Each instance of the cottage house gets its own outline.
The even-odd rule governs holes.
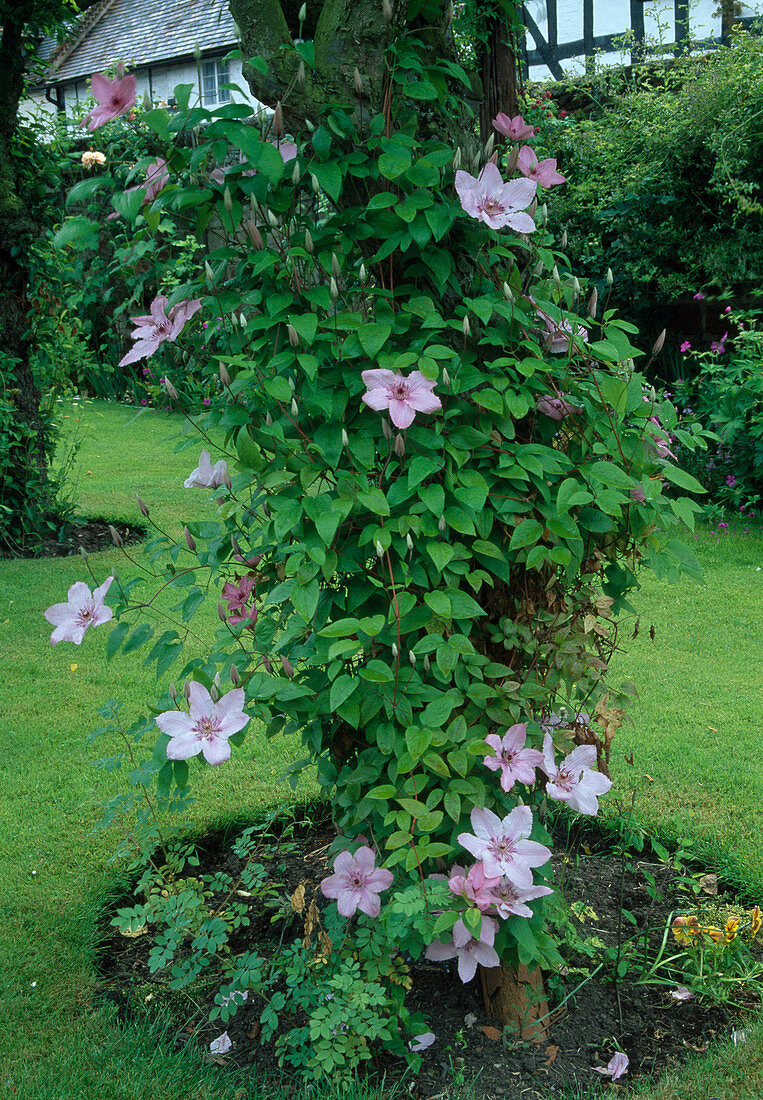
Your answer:
[[[180,84],[193,84],[196,93],[191,98],[207,108],[231,101],[247,102],[258,105],[241,74],[241,59],[229,56],[238,46],[237,29],[226,0],[102,0],[84,12],[64,41],[44,39],[39,52],[46,72],[31,89],[21,108],[26,113],[41,109],[71,113],[73,108],[89,100],[91,74],[107,70],[120,61],[136,77],[138,100],[147,99],[149,103],[173,105],[173,89]]]

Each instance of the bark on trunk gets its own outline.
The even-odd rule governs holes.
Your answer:
[[[500,111],[513,118],[518,112],[517,66],[508,19],[499,12],[489,19],[486,41],[481,44],[481,73],[483,89],[483,97],[480,107],[480,135],[483,145],[493,132],[492,121]]]
[[[515,1038],[540,1044],[547,1040],[549,1029],[549,1008],[540,968],[530,971],[522,963],[517,967],[511,967],[503,963],[499,967],[481,968],[482,985],[486,1011],[499,1019],[504,1026],[511,1029]]]

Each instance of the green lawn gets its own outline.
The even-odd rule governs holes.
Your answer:
[[[127,715],[137,714],[157,694],[154,676],[133,655],[105,663],[105,632],[89,632],[80,648],[66,642],[51,648],[43,609],[64,599],[70,583],[89,578],[84,561],[77,558],[0,562],[0,637],[5,673],[0,684],[0,735],[5,750],[0,779],[0,966],[3,982],[0,1095],[31,1100],[199,1100],[260,1095],[248,1078],[231,1079],[190,1051],[178,1057],[140,1020],[125,1031],[115,1025],[112,1009],[95,998],[92,964],[93,913],[119,871],[109,858],[127,825],[92,835],[102,798],[121,790],[119,777],[94,769],[93,762],[117,746],[87,740],[100,721],[94,710],[111,698],[121,698]],[[707,571],[705,587],[686,581],[668,588],[647,577],[636,599],[642,619],[640,635],[617,660],[616,672],[640,685],[633,726],[624,726],[615,745],[614,773],[624,800],[635,786],[638,811],[649,827],[665,835],[687,835],[701,841],[718,862],[763,895],[763,771],[759,764],[763,539],[760,532],[716,537],[705,531],[693,543]],[[139,522],[135,493],[141,494],[159,525],[178,537],[185,522],[202,517],[208,505],[202,490],[185,490],[181,484],[198,459],[199,447],[171,454],[184,424],[179,418],[97,402],[66,408],[65,434],[78,439],[76,500],[83,514]],[[193,821],[200,827],[295,798],[280,776],[296,747],[284,741],[267,744],[256,726],[227,768],[198,771]],[[702,1093],[707,1100],[748,1100],[763,1095],[763,1035],[758,1028],[742,1047],[717,1046],[712,1056],[663,1086],[638,1092],[655,1100],[676,1100]],[[99,582],[116,569],[129,576],[133,569],[115,548],[88,559]],[[214,634],[215,620],[199,621],[199,647]],[[622,754],[633,751],[635,764],[629,768]],[[653,620],[657,635],[651,643],[648,628]]]

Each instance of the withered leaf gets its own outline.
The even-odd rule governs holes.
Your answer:
[[[492,1041],[502,1041],[502,1032],[496,1028],[488,1025],[484,1025],[481,1030],[482,1030],[486,1037]]]

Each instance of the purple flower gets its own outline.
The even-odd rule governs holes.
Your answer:
[[[556,159],[550,158],[539,161],[537,156],[533,149],[526,145],[520,149],[517,162],[517,169],[522,175],[546,188],[565,183],[567,178],[556,170]]]
[[[53,605],[44,612],[44,616],[55,628],[51,635],[51,643],[55,645],[62,640],[68,640],[79,646],[88,628],[109,621],[113,616],[112,609],[104,605],[104,599],[114,578],[110,576],[92,592],[84,582],[76,582],[68,589],[67,602]]]
[[[593,1071],[609,1077],[614,1081],[624,1075],[627,1071],[629,1063],[628,1055],[618,1051],[612,1058],[606,1067],[593,1067]]]
[[[284,162],[284,164],[296,158],[298,150],[296,144],[288,142],[280,142],[278,145],[278,150]]]
[[[334,874],[319,883],[324,896],[337,900],[339,914],[348,918],[353,916],[358,909],[372,918],[379,917],[381,905],[379,893],[389,888],[392,884],[394,876],[390,870],[375,867],[375,854],[368,846],[361,846],[353,855],[348,851],[340,852],[334,863]]]
[[[225,1054],[232,1048],[232,1042],[227,1032],[224,1032],[210,1043],[209,1048],[211,1053],[220,1055]]]
[[[184,482],[184,487],[216,488],[224,484],[228,469],[227,463],[223,458],[212,466],[209,452],[205,449],[201,451],[198,465]]]
[[[596,760],[596,748],[592,745],[578,746],[556,766],[554,759],[554,749],[551,735],[547,733],[544,738],[543,747],[544,763],[540,766],[549,779],[545,791],[550,798],[566,802],[574,809],[583,814],[594,815],[598,812],[598,797],[608,792],[613,785],[611,780],[599,772],[591,769]]]
[[[542,885],[525,888],[520,888],[508,878],[503,878],[498,885],[492,891],[495,898],[496,909],[499,916],[504,919],[512,915],[529,918],[533,915],[532,910],[527,906],[526,902],[554,893],[551,888]]]
[[[136,86],[135,77],[131,75],[121,78],[117,75],[113,80],[101,73],[94,73],[91,79],[92,93],[98,104],[83,116],[80,126],[87,124],[89,130],[93,131],[108,121],[121,115],[134,105],[136,98]]]
[[[427,958],[433,961],[442,961],[457,957],[459,978],[465,983],[473,978],[479,964],[489,968],[500,965],[500,960],[493,946],[497,925],[491,918],[483,916],[479,941],[474,937],[460,918],[454,925],[451,942],[447,943],[436,941],[428,945],[425,953]]]
[[[231,751],[228,739],[246,726],[250,718],[242,711],[246,696],[242,688],[230,690],[215,703],[206,687],[195,681],[189,683],[189,714],[179,711],[167,711],[156,716],[155,720],[161,731],[172,738],[166,749],[167,758],[171,760],[184,760],[202,753],[206,761],[213,766],[230,759]]]
[[[635,486],[629,490],[629,495],[632,500],[640,503],[645,501],[645,493],[643,487],[639,486]]]
[[[521,115],[517,115],[512,118],[500,111],[492,123],[493,127],[500,133],[508,137],[513,141],[517,142],[525,140],[534,135],[534,127],[525,123]]]
[[[713,341],[711,344],[711,351],[719,355],[723,355],[725,352],[725,345],[728,338],[728,332],[725,332],[721,339],[718,341]]]
[[[146,398],[142,398],[140,403],[141,403],[142,406],[147,406],[148,402]]]
[[[463,897],[482,911],[486,910],[496,903],[496,899],[492,893],[492,887],[497,885],[501,881],[499,876],[490,877],[486,875],[482,862],[476,862],[465,876],[462,868],[456,864],[452,869],[448,884],[452,893]]]
[[[500,783],[503,790],[508,793],[517,781],[529,785],[535,782],[535,768],[543,763],[543,755],[539,750],[525,747],[527,736],[526,724],[516,724],[508,729],[502,739],[493,733],[485,737],[485,742],[494,750],[494,754],[483,757],[483,765],[493,771],[501,771]]]
[[[509,877],[515,884],[523,888],[529,888],[533,886],[532,868],[546,863],[551,856],[550,850],[542,844],[527,839],[532,831],[532,813],[529,805],[516,806],[502,821],[495,813],[487,809],[473,808],[470,821],[475,835],[463,833],[458,836],[458,842],[478,860],[482,860],[486,876]]]
[[[202,401],[203,405],[207,408],[211,403],[211,398],[207,396],[205,396]]]
[[[362,379],[368,390],[361,398],[364,403],[377,412],[388,408],[393,425],[401,429],[408,428],[413,421],[417,412],[431,413],[441,408],[440,398],[432,392],[436,382],[426,378],[420,371],[414,371],[406,378],[399,372],[379,368],[362,371]]]
[[[491,162],[486,165],[478,179],[459,169],[455,176],[455,185],[463,210],[495,230],[508,226],[520,233],[533,233],[536,228],[533,218],[525,211],[535,198],[536,188],[533,180],[517,179],[504,183],[496,165]]]
[[[680,344],[680,350],[682,353],[686,353],[691,350],[692,345],[690,341],[686,340]]]
[[[707,297],[706,296],[703,292],[699,291],[692,296],[696,300],[703,300]]]
[[[560,421],[568,416],[582,412],[582,408],[574,406],[565,399],[562,395],[556,396],[545,395],[538,400],[536,407],[537,411],[557,421]]]
[[[166,159],[159,157],[149,164],[146,169],[146,181],[144,203],[152,202],[164,187],[169,179],[169,174]]]
[[[186,323],[201,307],[201,301],[197,299],[182,301],[167,311],[168,298],[161,294],[151,302],[150,315],[136,316],[130,318],[137,327],[131,335],[136,344],[118,363],[121,367],[152,355],[164,341],[174,342]]]
[[[255,582],[254,577],[245,576],[241,577],[237,575],[235,584],[229,581],[225,583],[222,592],[222,598],[227,602],[230,613],[229,620],[231,625],[250,620],[252,627],[257,618],[257,611],[256,607],[248,608],[246,605]]]

